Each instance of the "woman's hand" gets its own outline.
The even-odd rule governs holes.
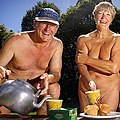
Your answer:
[[[95,91],[96,90],[96,86],[95,82],[91,80],[89,83],[90,90]]]

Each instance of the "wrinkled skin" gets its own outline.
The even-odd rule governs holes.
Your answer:
[[[84,108],[88,103],[85,93],[86,91],[90,90],[89,83],[92,79],[95,83],[97,89],[100,89],[101,93],[101,103],[105,103],[109,105],[112,111],[116,111],[118,106],[119,99],[120,83],[120,77],[119,73],[120,67],[120,62],[119,58],[120,54],[120,35],[113,32],[109,29],[109,27],[112,21],[113,20],[111,11],[105,9],[101,9],[95,17],[96,25],[96,30],[86,35],[82,35],[78,38],[77,42],[76,55],[76,63],[78,67],[78,70],[80,74],[78,88],[78,92],[81,110],[82,113]]]
[[[36,89],[42,88],[41,97],[43,97],[47,94],[50,94],[52,98],[57,99],[59,99],[60,93],[60,87],[58,83],[59,80],[61,76],[62,60],[63,45],[61,41],[58,38],[54,37],[58,29],[58,26],[52,23],[46,22],[40,22],[34,21],[34,26],[35,30],[33,31],[25,32],[21,33],[17,33],[11,36],[6,42],[3,47],[0,51],[0,72],[1,84],[4,82],[3,79],[5,76],[5,74],[9,75],[9,79],[13,79],[14,80],[19,79],[26,80],[36,87]],[[39,109],[37,114],[46,114],[46,107],[44,104],[40,110]],[[1,107],[0,110],[2,114],[8,114],[11,112]]]

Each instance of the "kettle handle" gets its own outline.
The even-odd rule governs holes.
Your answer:
[[[40,108],[45,101],[50,98],[53,98],[49,95],[46,95],[42,100],[42,101],[37,104],[34,104],[35,109],[36,108]]]
[[[35,95],[36,97],[40,97],[39,96],[42,90],[40,89],[42,88],[39,88]]]
[[[1,79],[5,80],[3,81],[6,82],[7,81],[9,77],[5,71],[5,77]]]
[[[9,77],[6,73],[4,80],[7,81]]]
[[[8,80],[9,76],[5,73],[5,77],[2,78],[0,84],[0,88],[2,85],[2,84]]]

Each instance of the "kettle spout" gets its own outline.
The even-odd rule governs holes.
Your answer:
[[[34,106],[36,108],[40,108],[45,101],[50,98],[53,98],[49,95],[46,95],[42,100],[42,101]]]

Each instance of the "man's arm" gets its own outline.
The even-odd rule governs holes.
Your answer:
[[[0,50],[0,65],[2,66],[6,66],[8,63],[12,58],[14,54],[14,52],[13,47],[14,49],[13,44],[13,40],[11,40],[15,38],[14,37],[10,37],[5,43],[4,45]]]
[[[0,78],[4,78],[6,73],[8,76],[11,72],[10,71],[5,69],[6,66],[13,57],[15,52],[15,44],[17,44],[13,42],[17,39],[16,36],[12,35],[9,39],[8,37],[8,41],[7,39],[4,45],[0,50],[0,67],[1,65],[0,70]]]
[[[43,91],[39,94],[42,95],[43,95],[47,93],[48,88],[49,84],[57,83],[59,80],[61,76],[62,63],[62,59],[63,45],[61,41],[60,41],[56,44],[55,49],[56,49],[49,63],[49,67],[48,70],[39,77],[36,79],[38,82],[35,83],[35,87],[38,89],[41,88],[42,90]],[[38,80],[39,78],[39,81]]]
[[[51,61],[50,62],[49,70],[48,79],[49,84],[58,82],[61,76],[62,63],[62,59],[63,45],[61,41],[60,40],[56,46],[56,51],[55,51],[53,56],[52,57]]]

